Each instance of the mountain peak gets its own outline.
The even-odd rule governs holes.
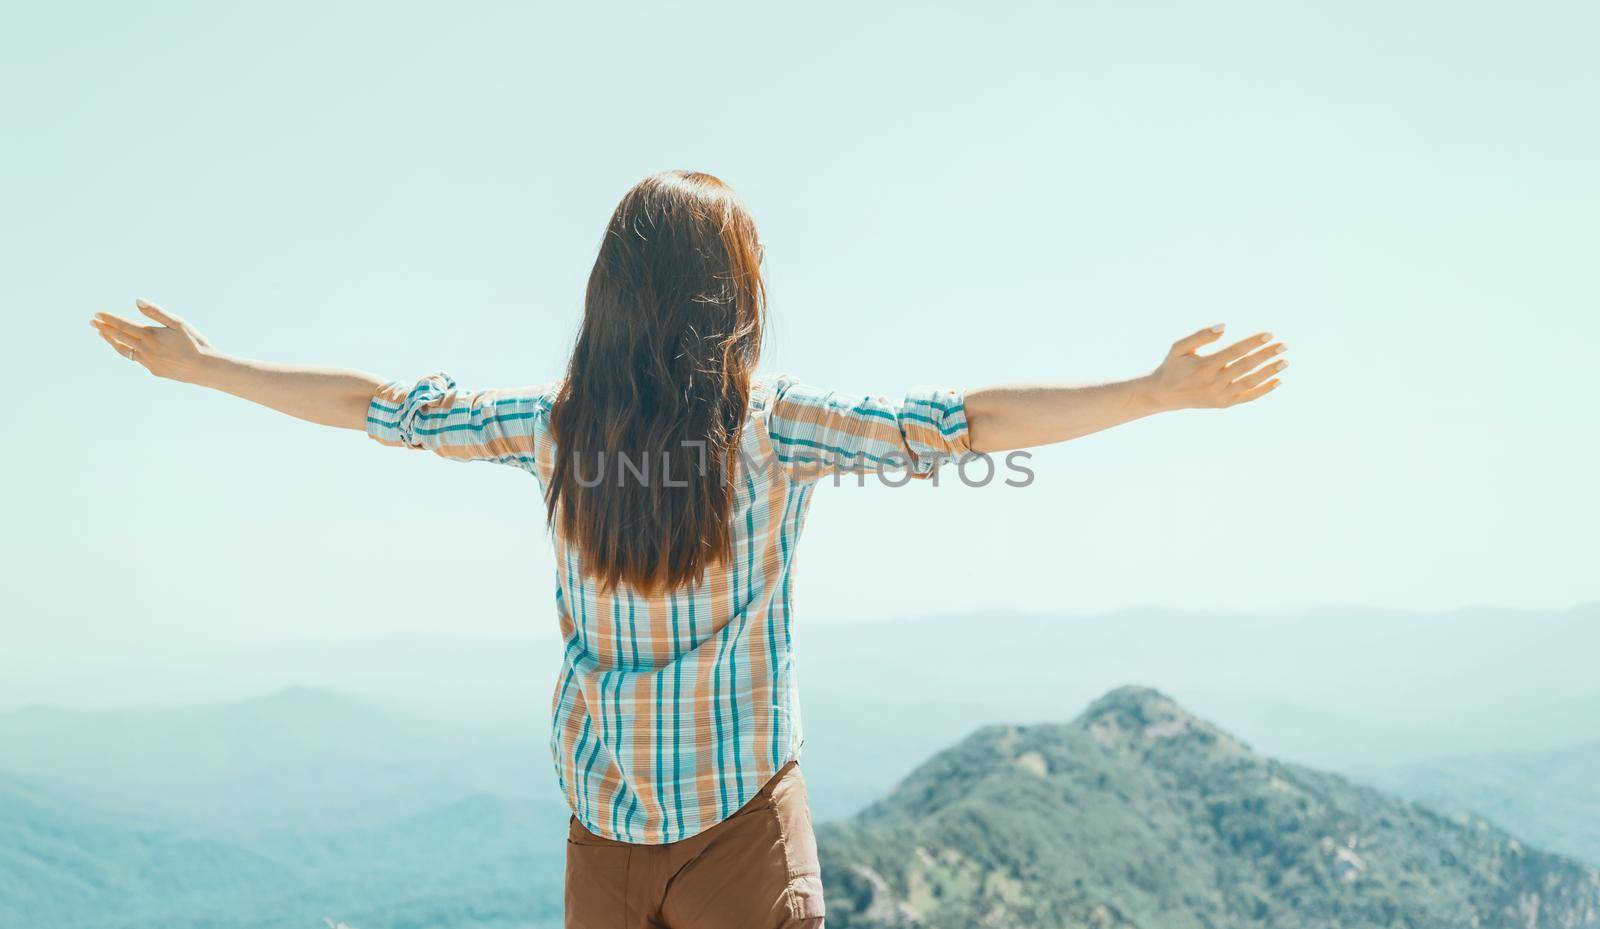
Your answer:
[[[1134,711],[1141,713],[1176,714],[1188,715],[1173,699],[1156,689],[1140,685],[1124,685],[1108,692],[1093,702],[1084,713],[1085,717],[1093,717],[1107,712]]]
[[[1077,721],[1077,725],[1085,729],[1102,745],[1132,747],[1136,745],[1148,746],[1179,739],[1189,745],[1196,743],[1228,751],[1248,751],[1245,747],[1225,731],[1191,714],[1169,697],[1153,688],[1130,685],[1115,689],[1092,703]]]
[[[257,697],[243,699],[239,703],[250,703],[305,706],[353,705],[361,702],[356,696],[328,688],[299,684],[291,684]]]

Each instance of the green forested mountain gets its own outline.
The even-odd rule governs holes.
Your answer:
[[[1124,687],[1102,698],[1070,725],[988,726],[920,767],[890,795],[849,820],[820,828],[830,925],[839,929],[898,926],[959,929],[1020,927],[1314,929],[1502,927],[1557,929],[1600,926],[1600,872],[1584,864],[1528,848],[1483,820],[1445,817],[1323,772],[1266,759],[1155,691]]]
[[[281,894],[294,884],[294,868],[233,841],[199,835],[146,818],[116,814],[62,798],[14,778],[0,778],[0,926],[36,926],[135,925],[144,915],[163,911],[170,901],[185,900],[194,911],[210,910],[216,902],[228,903],[229,890],[247,886],[257,894]]]

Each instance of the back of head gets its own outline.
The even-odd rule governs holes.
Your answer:
[[[565,379],[551,411],[557,451],[547,497],[551,527],[578,550],[586,574],[607,590],[622,582],[648,595],[698,580],[707,566],[727,556],[730,543],[731,481],[764,323],[765,297],[760,271],[761,250],[753,221],[731,188],[709,174],[671,170],[644,179],[626,194],[610,219],[587,287],[584,319]]]

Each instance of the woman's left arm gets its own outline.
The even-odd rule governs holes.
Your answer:
[[[219,390],[308,421],[340,428],[366,429],[369,405],[378,389],[386,383],[383,378],[365,372],[329,367],[269,363],[237,358],[216,351],[190,323],[140,299],[136,307],[157,325],[141,325],[108,313],[96,313],[90,323],[119,354],[136,362],[156,376]]]
[[[1176,341],[1155,372],[1125,381],[1085,385],[1053,382],[1003,384],[971,391],[964,398],[971,450],[986,453],[1039,446],[1069,440],[1162,412],[1200,408],[1223,408],[1257,400],[1278,387],[1287,360],[1273,360],[1286,349],[1282,342],[1273,343],[1270,333],[1258,333],[1210,355],[1198,355],[1198,349],[1217,340],[1225,327],[1219,324]]]

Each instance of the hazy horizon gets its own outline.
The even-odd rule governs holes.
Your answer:
[[[133,644],[59,643],[43,648],[0,652],[0,712],[33,706],[87,709],[190,704],[245,697],[294,686],[327,686],[334,670],[318,662],[317,654],[331,648],[353,653],[376,646],[437,656],[455,646],[479,655],[490,654],[489,643],[514,643],[528,647],[534,661],[524,667],[526,679],[536,689],[555,675],[561,646],[556,628],[531,624],[524,628],[485,632],[453,633],[447,630],[406,629],[379,633],[364,629],[332,629],[322,633],[233,643],[149,641]],[[1120,615],[1171,614],[1199,617],[1303,617],[1323,615],[1335,620],[1351,613],[1433,618],[1479,614],[1555,616],[1597,610],[1600,599],[1546,609],[1525,609],[1489,604],[1472,604],[1428,610],[1398,609],[1355,603],[1326,603],[1289,609],[1194,609],[1156,604],[1133,604],[1109,610],[1004,609],[985,612],[989,615],[1070,621],[1112,618]],[[269,658],[281,661],[247,686],[233,690],[198,687],[127,689],[128,682],[179,672],[205,681],[204,666],[219,659],[244,664]],[[971,609],[936,612],[807,618],[799,631],[803,642],[808,627],[822,625],[831,634],[843,627],[865,624],[916,623],[972,615]],[[346,669],[357,680],[374,670],[368,663],[347,664]],[[108,670],[121,678],[106,679]],[[214,680],[230,676],[220,671]]]
[[[845,704],[880,707],[891,717],[916,699],[938,702],[953,718],[1019,722],[1059,717],[1103,691],[1128,683],[1157,687],[1197,707],[1255,719],[1281,736],[1272,749],[1315,761],[1339,756],[1318,742],[1337,729],[1356,741],[1342,750],[1421,760],[1451,748],[1488,751],[1600,741],[1600,685],[1594,680],[1592,656],[1600,651],[1600,603],[1563,610],[1521,611],[1485,608],[1430,612],[1330,606],[1302,611],[1205,611],[1150,608],[1095,612],[970,611],[797,625],[795,641],[803,707],[829,715]],[[509,721],[542,725],[559,668],[560,646],[555,631],[529,629],[517,635],[451,634],[335,635],[254,646],[174,646],[114,654],[0,654],[0,714],[30,707],[93,712],[193,707],[254,699],[294,687],[331,690],[443,719],[495,725]],[[870,729],[845,715],[829,724],[851,739]],[[1020,653],[1005,643],[1028,641]]]

